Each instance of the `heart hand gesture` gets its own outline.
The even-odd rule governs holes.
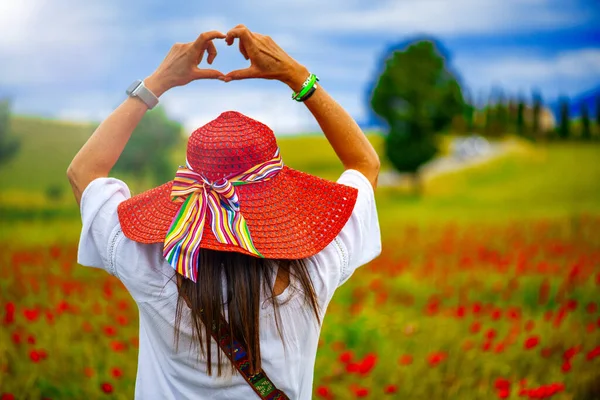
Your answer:
[[[239,47],[240,51],[245,58],[250,60],[251,64],[248,68],[232,71],[219,79],[228,82],[232,80],[249,79],[253,78],[274,79],[279,80],[287,84],[294,89],[298,89],[309,74],[307,69],[297,62],[275,43],[271,37],[252,32],[243,25],[238,25],[227,33],[225,40],[230,47],[236,38],[239,40]]]
[[[206,51],[208,54],[207,62],[211,65],[217,54],[216,48],[213,42],[214,39],[223,39],[227,36],[218,31],[204,32],[194,42],[186,43],[177,43],[173,45],[168,54],[153,74],[145,80],[145,84],[158,96],[173,87],[186,85],[189,82],[200,79],[216,79],[221,78],[225,75],[219,71],[212,69],[206,69],[198,67],[202,60]]]

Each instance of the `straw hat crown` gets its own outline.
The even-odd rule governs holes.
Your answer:
[[[277,150],[277,143],[272,130],[264,124],[235,111],[228,111],[220,114],[217,118],[193,132],[188,141],[187,150],[187,160],[194,171],[201,173],[208,179],[212,181],[241,173],[257,165],[273,158]]]

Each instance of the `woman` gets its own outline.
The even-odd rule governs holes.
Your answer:
[[[268,38],[239,25],[225,35],[218,32],[203,33],[194,43],[175,44],[157,70],[145,80],[146,96],[136,96],[134,91],[98,128],[71,162],[67,173],[82,214],[83,224],[77,259],[81,265],[103,268],[122,281],[140,308],[140,328],[136,399],[182,399],[311,398],[314,363],[322,318],[336,288],[348,279],[356,268],[376,257],[382,250],[374,196],[379,167],[378,156],[354,120],[316,82],[316,77]],[[336,184],[284,166],[272,131],[262,123],[235,112],[227,112],[194,132],[188,141],[186,165],[174,172],[174,180],[132,198],[126,183],[108,176],[133,131],[153,100],[172,88],[199,79],[219,79],[225,82],[253,78],[278,79],[295,91],[294,97],[307,105],[346,169]],[[237,38],[241,53],[252,63],[248,68],[224,74],[215,70],[197,68],[206,51],[211,65],[217,53],[212,40],[224,39],[230,47]]]

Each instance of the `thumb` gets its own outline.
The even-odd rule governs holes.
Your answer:
[[[217,70],[211,69],[205,69],[195,68],[193,72],[193,78],[194,80],[201,79],[217,79],[224,76],[225,75],[221,72]]]
[[[230,72],[225,75],[225,81],[238,80],[244,79],[259,78],[259,74],[257,69],[252,66],[244,69],[236,70]]]

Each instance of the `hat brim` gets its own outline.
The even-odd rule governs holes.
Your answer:
[[[277,175],[268,181],[249,184],[236,187],[239,198],[240,210],[247,223],[254,245],[265,258],[278,259],[302,259],[316,254],[326,247],[340,232],[352,213],[358,192],[355,188],[322,179],[312,175],[286,167],[284,167]],[[160,186],[137,195],[119,204],[118,213],[122,231],[131,240],[142,243],[156,243],[163,242],[173,219],[182,203],[170,201],[172,180]],[[200,247],[220,251],[230,251],[253,255],[240,247],[219,243],[212,232],[209,223],[205,223]],[[206,218],[211,218],[208,212]]]

